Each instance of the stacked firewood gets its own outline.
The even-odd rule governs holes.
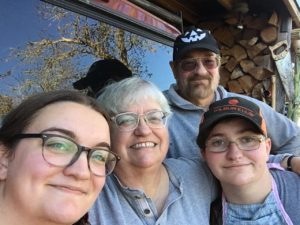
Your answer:
[[[275,64],[270,51],[270,47],[274,45],[279,41],[278,32],[280,21],[278,14],[275,11],[273,12],[256,15],[248,13],[246,14],[230,14],[222,21],[200,23],[199,27],[211,30],[214,36],[220,44],[221,49],[222,63],[220,71],[221,77],[220,83],[230,91],[238,93],[245,94],[264,101],[273,106],[275,104],[274,100],[276,84],[276,77],[278,77]]]

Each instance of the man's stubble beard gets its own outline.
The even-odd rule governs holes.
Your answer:
[[[202,100],[208,98],[212,95],[213,95],[219,83],[220,77],[219,75],[213,79],[205,79],[209,82],[208,83],[207,85],[203,84],[194,84],[189,83],[188,88],[190,90],[186,90],[187,93],[189,93],[190,98]]]

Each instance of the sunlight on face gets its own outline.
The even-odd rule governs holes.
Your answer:
[[[258,149],[249,151],[240,150],[236,144],[232,143],[228,146],[227,151],[217,153],[208,151],[203,151],[204,157],[213,173],[221,182],[223,184],[235,185],[237,186],[259,181],[263,173],[263,172],[267,170],[266,160],[267,162],[271,144],[269,139],[261,141]],[[233,141],[244,136],[261,135],[253,130],[255,130],[251,123],[241,118],[236,118],[232,119],[226,119],[218,123],[212,130],[209,135],[208,139],[212,137],[221,137]]]
[[[154,165],[160,165],[164,159],[167,153],[168,149],[169,140],[167,127],[165,126],[158,128],[152,128],[148,126],[143,117],[140,117],[140,121],[138,126],[134,130],[128,131],[123,131],[121,130],[113,124],[112,129],[112,150],[118,154],[122,159],[115,169],[119,172],[128,168],[138,167],[145,168],[150,167]],[[142,101],[135,105],[130,106],[122,111],[127,112],[131,112],[139,114],[144,114],[151,111],[156,110],[161,110],[161,109],[158,103],[151,99],[146,100],[148,101]]]
[[[72,165],[66,168],[52,166],[45,161],[42,156],[42,139],[34,138],[21,139],[16,148],[16,153],[14,159],[9,162],[5,186],[7,190],[5,194],[7,199],[12,202],[16,210],[22,215],[26,215],[33,220],[39,218],[40,222],[47,221],[54,221],[58,223],[72,224],[87,212],[97,197],[103,186],[105,181],[105,177],[97,177],[90,172],[88,166],[86,153],[82,153],[77,161]],[[110,144],[109,128],[107,122],[103,116],[89,107],[75,103],[69,102],[58,102],[50,105],[39,111],[33,121],[24,133],[39,133],[44,132],[63,135],[73,139],[81,145],[89,147],[96,147],[102,142]]]
[[[216,89],[219,83],[220,78],[219,71],[219,67],[208,69],[205,68],[202,63],[198,62],[197,66],[194,70],[190,71],[184,71],[179,68],[180,63],[176,64],[175,62],[173,70],[175,78],[177,82],[179,94],[184,98],[196,104],[199,100],[203,100],[211,97]],[[195,58],[212,57],[217,57],[213,52],[199,50],[195,50],[188,53],[183,59]]]

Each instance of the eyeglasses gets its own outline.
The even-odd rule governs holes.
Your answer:
[[[212,152],[222,152],[227,151],[229,146],[231,143],[235,143],[240,150],[249,151],[255,150],[259,148],[261,142],[266,139],[265,138],[264,136],[242,136],[234,141],[230,141],[226,138],[222,137],[213,137],[208,140],[207,141],[205,146],[206,146],[205,150]]]
[[[118,114],[110,119],[115,122],[116,126],[122,131],[131,131],[137,128],[137,127],[139,123],[139,119],[143,116],[146,123],[150,128],[163,128],[166,123],[167,117],[167,113],[162,111],[154,110],[156,111],[150,111],[144,114],[138,114],[130,112],[122,113]]]
[[[193,58],[189,58],[180,60],[178,64],[181,71],[188,72],[194,71],[198,65],[199,60],[203,66],[208,70],[217,68],[219,66],[220,62],[220,56],[216,55],[218,56],[212,56]]]
[[[45,161],[50,164],[54,166],[61,167],[66,167],[70,166],[77,161],[82,152],[85,151],[87,152],[88,164],[90,170],[94,175],[103,177],[109,175],[113,171],[116,164],[120,159],[120,157],[105,147],[90,148],[85,147],[78,144],[70,138],[59,135],[54,134],[34,133],[26,133],[22,134],[18,134],[14,136],[15,139],[32,138],[41,138],[43,142],[42,145],[42,155]]]

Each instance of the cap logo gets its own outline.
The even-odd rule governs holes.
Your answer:
[[[230,99],[228,102],[228,104],[232,105],[236,105],[240,102],[236,99]]]
[[[202,29],[197,28],[196,30],[192,30],[191,32],[186,32],[182,38],[181,39],[182,42],[187,43],[195,42],[200,41],[206,37],[206,33],[201,30]]]

